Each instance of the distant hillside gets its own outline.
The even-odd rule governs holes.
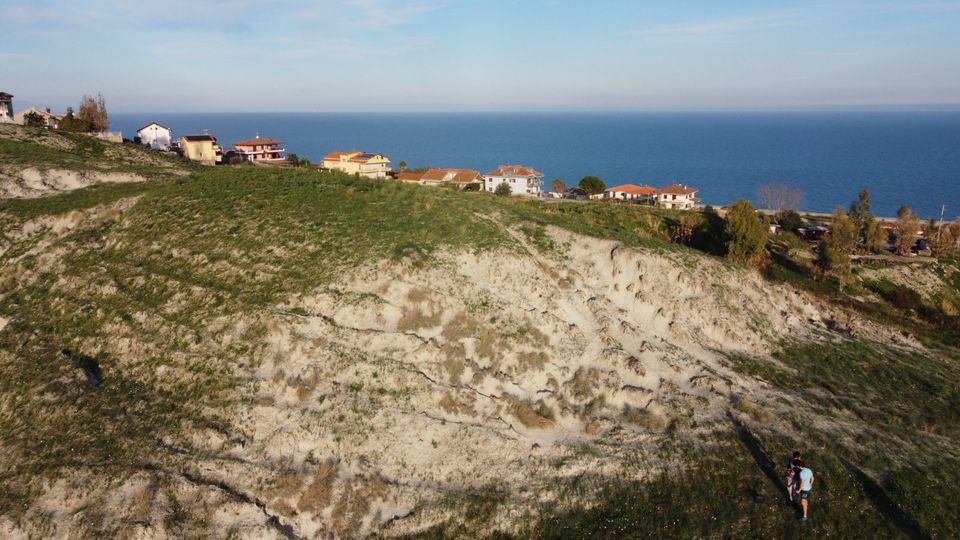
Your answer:
[[[954,263],[860,268],[859,284],[844,290],[811,276],[804,246],[778,237],[771,266],[762,273],[720,259],[722,223],[716,215],[589,203],[548,204],[301,170],[193,166],[126,146],[85,147],[87,140],[0,130],[0,167],[14,178],[26,169],[133,174],[136,181],[23,192],[43,197],[0,199],[0,537],[279,538],[427,537],[608,538],[637,537],[952,537],[960,534],[960,516],[952,509],[960,494],[960,367],[954,327],[960,282]],[[801,524],[781,493],[786,458],[796,448],[817,473],[810,522]],[[700,231],[691,247],[670,242],[683,223]]]
[[[47,130],[0,123],[0,198],[17,197],[37,197],[103,183],[137,182],[149,179],[187,174],[191,167],[185,162],[172,159],[131,144],[116,144],[102,141],[89,135],[56,133]]]

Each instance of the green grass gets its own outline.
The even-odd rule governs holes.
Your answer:
[[[157,178],[167,175],[176,170],[196,170],[198,166],[174,158],[166,157],[132,144],[121,144],[105,142],[89,135],[49,131],[44,129],[8,126],[4,130],[16,129],[15,138],[0,137],[0,163],[33,167],[43,170],[54,169],[132,173],[149,178]]]
[[[67,213],[74,210],[82,210],[105,204],[109,204],[123,198],[135,196],[157,187],[156,182],[133,182],[127,183],[94,185],[87,188],[39,198],[21,199],[0,199],[0,215],[5,214],[18,220],[24,221],[45,215],[58,215]]]
[[[0,513],[12,514],[65,468],[97,470],[118,478],[166,455],[156,442],[200,425],[232,431],[218,413],[243,405],[242,376],[261,362],[259,344],[267,331],[255,316],[296,295],[335,286],[344,274],[372,261],[395,261],[397,271],[434,264],[441,250],[523,250],[513,231],[540,252],[558,249],[546,232],[547,225],[648,249],[723,252],[716,215],[607,204],[551,204],[299,170],[193,167],[189,176],[131,184],[102,185],[46,198],[0,201],[0,224],[9,225],[140,196],[136,204],[119,216],[56,236],[42,234],[17,240],[0,258],[0,269],[26,268],[22,283],[0,297],[0,315],[11,321],[0,337],[0,432],[7,459],[0,461]],[[869,304],[853,300],[833,282],[816,278],[808,262],[790,259],[788,251],[777,251],[766,275],[930,339],[937,348],[926,355],[859,341],[836,343],[785,343],[776,356],[780,364],[748,357],[733,357],[730,364],[747,377],[762,379],[804,404],[753,434],[774,460],[801,444],[818,475],[813,522],[801,528],[791,510],[779,504],[777,489],[729,425],[700,447],[672,446],[674,460],[695,464],[639,481],[582,476],[539,488],[558,494],[559,505],[531,510],[517,535],[522,538],[603,537],[703,537],[896,536],[901,531],[866,490],[878,490],[933,536],[960,535],[953,501],[960,498],[960,465],[952,443],[960,438],[960,354],[943,344],[943,319],[911,316],[888,283],[868,284],[885,302]],[[470,520],[442,525],[425,536],[467,536],[496,520],[513,496],[508,485],[454,496],[447,502]],[[36,149],[34,143],[0,140],[0,160],[15,154],[62,167],[98,159],[110,148],[84,137],[66,152]],[[98,359],[104,383],[91,385],[63,348]],[[246,315],[254,321],[242,336],[227,343],[216,322]],[[698,230],[689,248],[666,240],[685,218]],[[52,243],[46,251],[58,254],[54,265],[38,256],[24,256],[41,235]],[[843,464],[844,459],[863,469],[880,487],[872,487]],[[117,340],[135,337],[146,348],[122,352]],[[847,421],[831,428],[810,422],[810,415]],[[960,292],[960,278],[955,274],[944,282]]]

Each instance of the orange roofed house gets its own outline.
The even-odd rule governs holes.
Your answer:
[[[322,168],[340,171],[349,174],[357,174],[370,178],[387,178],[391,170],[389,166],[390,160],[386,157],[380,154],[357,151],[349,152],[332,152],[323,157]]]
[[[430,169],[425,172],[420,173],[412,172],[404,172],[397,175],[397,180],[429,186],[441,186],[446,184],[451,185],[459,189],[464,189],[467,185],[474,184],[483,185],[483,178],[479,172],[474,170],[460,169]]]
[[[484,175],[484,190],[493,193],[500,184],[506,184],[510,186],[512,195],[519,195],[540,197],[543,181],[543,174],[530,167],[518,165],[500,165],[498,169]]]
[[[243,161],[247,161],[270,164],[279,164],[285,162],[286,159],[284,155],[285,149],[281,147],[283,141],[273,139],[268,137],[262,138],[258,135],[254,138],[240,141],[234,143],[237,153]]]
[[[656,198],[658,189],[648,186],[638,186],[631,184],[626,184],[609,188],[604,191],[602,198],[605,200],[634,201],[638,202],[645,201],[653,202]]]
[[[662,207],[670,209],[693,209],[699,201],[695,196],[698,189],[681,184],[672,184],[656,191],[656,196],[657,204]]]

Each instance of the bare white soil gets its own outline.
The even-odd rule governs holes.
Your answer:
[[[692,253],[627,249],[618,244],[551,229],[550,238],[562,248],[554,252],[444,253],[438,263],[424,268],[382,262],[346,272],[335,286],[294,295],[271,311],[218,321],[224,343],[240,339],[251,325],[265,325],[268,331],[249,368],[248,405],[232,412],[236,432],[198,431],[187,441],[164,441],[173,451],[167,468],[108,483],[81,476],[52,483],[19,524],[0,518],[0,537],[77,537],[87,528],[71,516],[94,503],[104,509],[102,520],[122,527],[126,538],[168,538],[171,494],[202,514],[214,535],[244,538],[282,537],[287,532],[306,538],[390,536],[422,530],[451,516],[454,510],[440,503],[466,490],[499,486],[510,496],[501,524],[506,531],[520,524],[513,513],[552,501],[552,481],[586,473],[638,479],[672,466],[670,446],[677,437],[696,440],[722,425],[732,397],[775,412],[779,396],[764,383],[739,375],[730,368],[731,352],[767,357],[781,338],[822,339],[830,333],[893,340],[887,331],[826,307],[790,288],[772,285],[751,271]],[[155,486],[158,473],[173,483],[163,491]],[[190,476],[181,475],[176,463],[189,462]],[[131,343],[117,341],[113,347],[130,350]]]

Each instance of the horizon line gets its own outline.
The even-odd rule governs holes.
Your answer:
[[[902,112],[960,112],[960,103],[956,104],[928,105],[851,106],[835,107],[782,107],[760,108],[728,108],[644,109],[597,110],[593,109],[505,109],[459,110],[444,109],[434,110],[247,110],[188,110],[166,111],[135,110],[119,109],[112,114],[702,114],[706,113],[721,114],[815,113]]]

